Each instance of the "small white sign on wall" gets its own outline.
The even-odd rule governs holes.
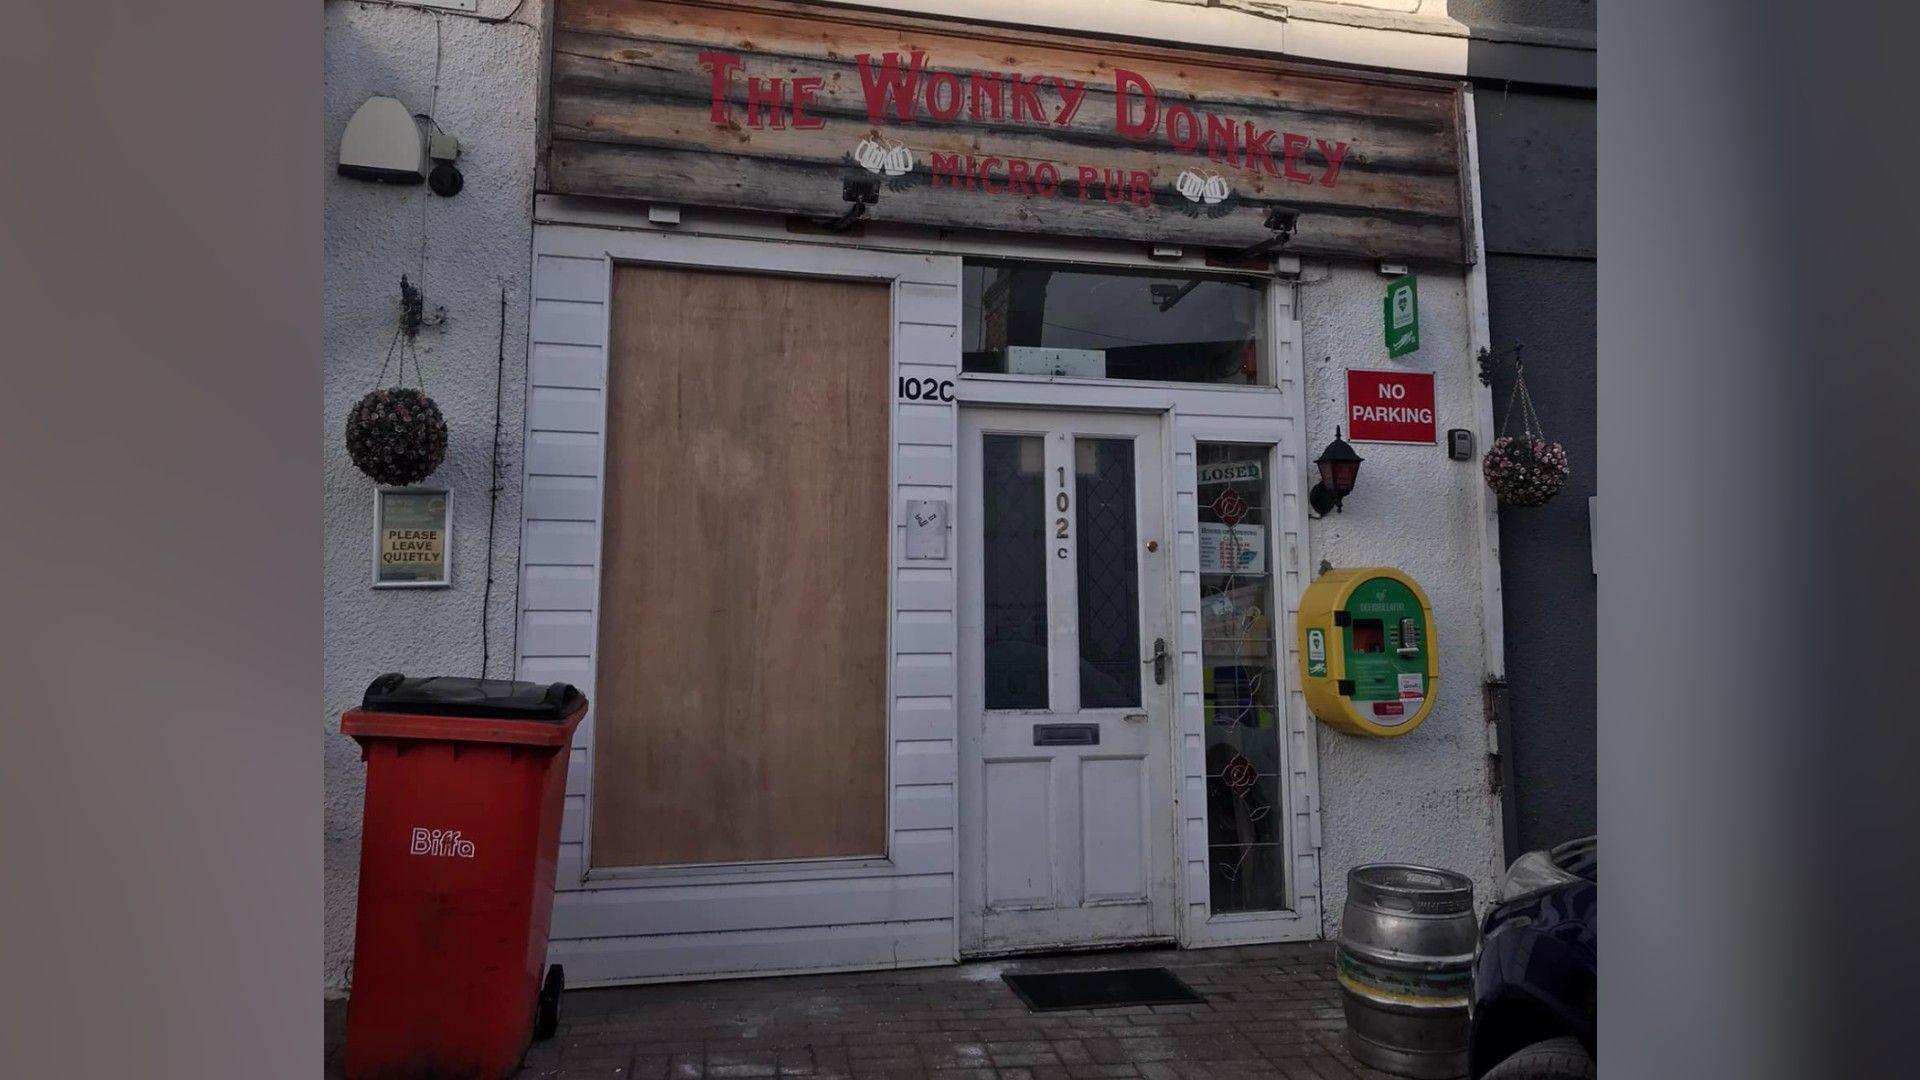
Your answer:
[[[905,557],[909,559],[945,559],[948,551],[947,539],[949,524],[947,500],[908,500],[906,504],[906,528]]]

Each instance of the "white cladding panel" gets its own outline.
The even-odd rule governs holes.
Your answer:
[[[900,510],[906,499],[953,500],[954,405],[919,402],[894,405],[894,549],[888,858],[587,872],[592,768],[591,712],[571,755],[549,958],[566,964],[571,985],[936,963],[955,960],[954,575],[950,558],[905,560]],[[592,697],[602,507],[609,288],[614,261],[879,279],[894,283],[894,373],[938,380],[955,379],[958,370],[959,260],[951,256],[907,255],[567,226],[536,228],[523,507],[518,676],[533,679],[566,678]]]

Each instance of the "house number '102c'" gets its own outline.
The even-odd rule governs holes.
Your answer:
[[[1060,489],[1055,495],[1055,509],[1062,515],[1055,519],[1055,539],[1070,539],[1069,519],[1064,515],[1070,510],[1071,501],[1066,489],[1065,467],[1058,467]],[[1068,548],[1063,544],[1056,549],[1056,556],[1061,559],[1068,558]]]
[[[908,401],[933,400],[944,402],[954,402],[954,382],[950,380],[942,380],[931,378],[900,377],[898,381],[898,394],[900,399]]]

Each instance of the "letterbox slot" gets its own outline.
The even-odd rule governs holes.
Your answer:
[[[1033,745],[1039,746],[1062,745],[1099,745],[1099,725],[1083,723],[1056,723],[1052,724],[1034,724],[1033,729]]]

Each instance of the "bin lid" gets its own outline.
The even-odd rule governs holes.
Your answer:
[[[456,677],[407,677],[399,673],[390,673],[373,680],[363,696],[362,709],[373,712],[562,723],[585,695],[569,683],[538,684],[534,682]]]

